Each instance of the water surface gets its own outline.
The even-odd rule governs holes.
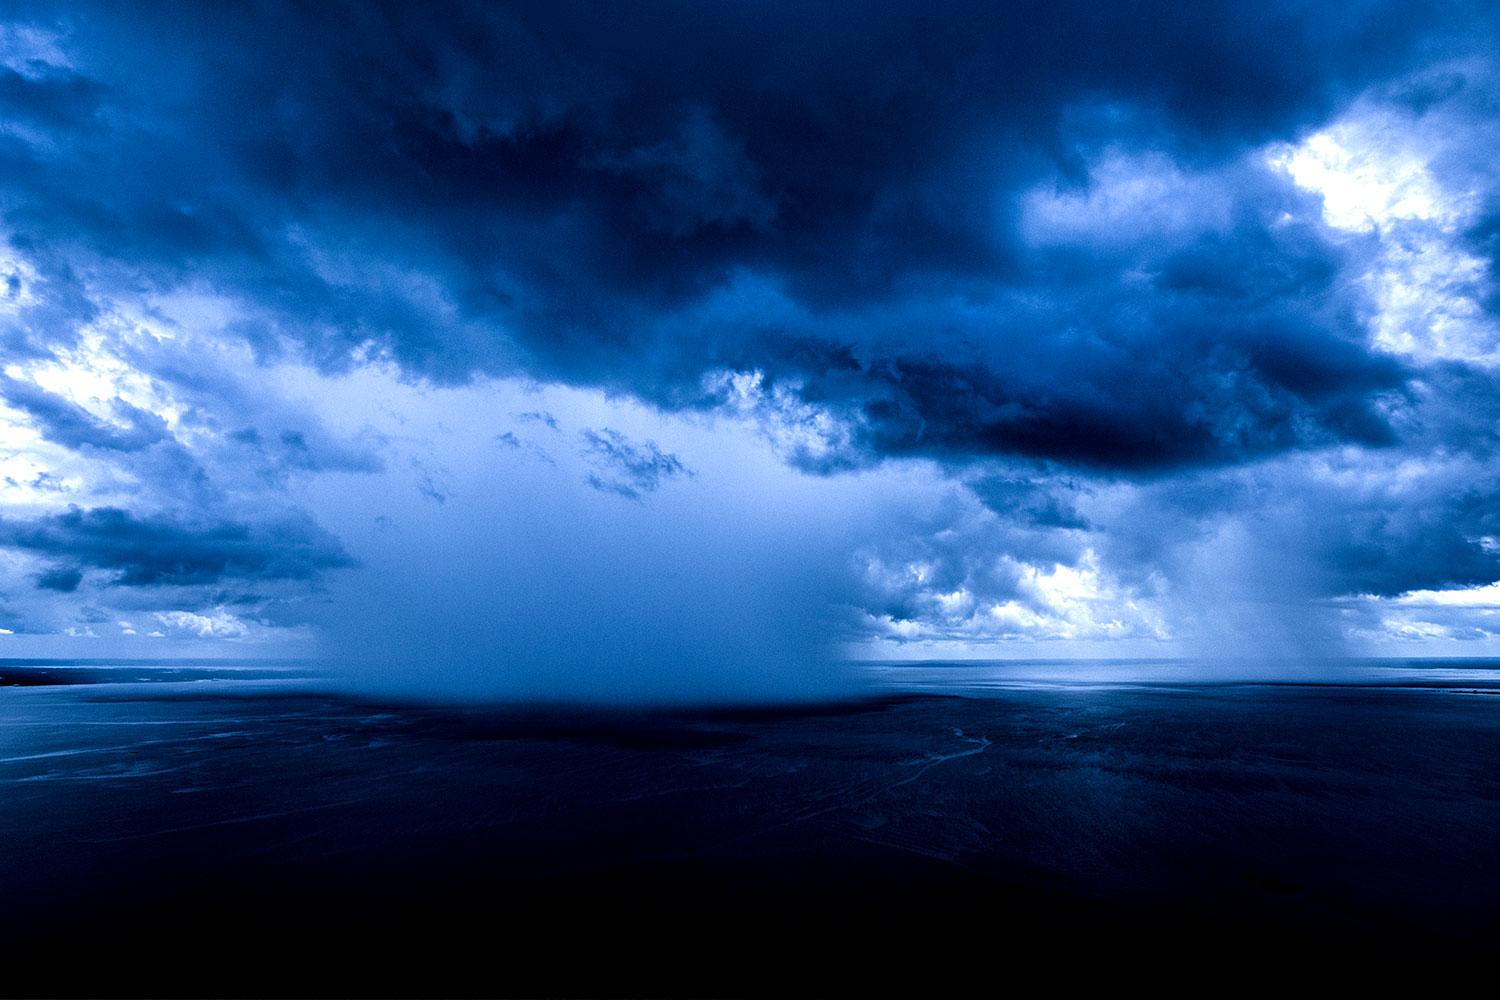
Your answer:
[[[1230,962],[1265,972],[1282,956],[1314,957],[1341,976],[1398,965],[1427,977],[1491,955],[1500,909],[1500,662],[1359,663],[1315,680],[1233,677],[1193,664],[934,664],[869,666],[873,696],[857,703],[799,708],[615,714],[562,708],[429,707],[375,703],[331,692],[302,665],[2,665],[0,675],[0,923],[16,967],[67,993],[93,985],[111,992],[630,992],[967,991],[972,970],[1002,962],[1011,983],[1099,986],[1103,967],[1149,976]]]

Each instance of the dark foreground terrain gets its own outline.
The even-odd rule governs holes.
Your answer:
[[[1258,984],[1279,988],[1457,984],[1466,972],[1491,977],[1500,922],[1500,703],[1491,669],[1453,670],[1362,684],[944,683],[938,670],[893,677],[910,692],[808,711],[632,715],[379,706],[328,695],[265,672],[125,676],[106,670],[39,679],[42,668],[0,667],[0,926],[4,992],[16,994],[516,994],[975,993],[1170,986],[1195,993]]]

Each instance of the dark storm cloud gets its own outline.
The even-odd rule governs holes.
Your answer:
[[[1494,543],[1500,535],[1500,516],[1493,499],[1500,494],[1500,484],[1491,479],[1452,496],[1436,496],[1395,511],[1380,507],[1366,507],[1345,511],[1341,524],[1329,527],[1318,511],[1308,511],[1309,534],[1336,584],[1336,593],[1354,592],[1390,596],[1417,589],[1438,589],[1487,585],[1500,578],[1500,554]]]
[[[1094,532],[1088,540],[1126,582],[1142,587],[1156,573],[1182,583],[1185,597],[1193,600],[1193,571],[1243,582],[1246,596],[1269,603],[1363,594],[1390,597],[1412,590],[1460,588],[1492,583],[1500,576],[1500,480],[1483,458],[1435,452],[1430,456],[1383,455],[1380,461],[1337,463],[1315,475],[1297,462],[1282,460],[1234,470],[1216,470],[1142,485],[1123,506],[1091,509]],[[1236,536],[1255,540],[1253,553],[1214,545]],[[1188,564],[1203,558],[1204,549],[1218,553],[1194,571]],[[1214,595],[1207,596],[1202,606],[1212,609]]]
[[[226,435],[229,441],[254,453],[261,461],[261,475],[272,483],[283,483],[290,471],[375,473],[383,468],[382,459],[367,448],[360,448],[334,438],[314,422],[304,429],[285,429],[267,436],[253,427],[242,428]]]
[[[180,520],[164,515],[140,516],[118,508],[102,507],[89,509],[71,508],[66,512],[32,520],[0,519],[0,545],[34,554],[60,564],[40,578],[40,587],[58,590],[76,589],[81,569],[97,569],[112,574],[112,584],[127,587],[190,586],[236,581],[310,580],[326,570],[350,566],[352,561],[337,540],[303,517],[255,524],[232,521]]]
[[[586,429],[580,433],[584,443],[583,454],[598,471],[588,475],[586,480],[591,487],[602,492],[615,493],[628,499],[639,500],[642,494],[656,491],[663,481],[693,475],[676,455],[663,451],[654,441],[634,442],[618,431],[608,428],[597,430]]]
[[[1492,283],[1491,293],[1483,304],[1491,315],[1500,317],[1500,191],[1495,194],[1495,203],[1489,213],[1472,226],[1466,235],[1474,249],[1487,264]]]
[[[517,419],[523,422],[534,423],[539,423],[551,430],[558,431],[558,423],[556,419],[551,413],[544,411],[528,411],[512,415]]]
[[[72,492],[71,488],[56,476],[47,472],[41,472],[27,480],[19,480],[12,476],[5,476],[0,482],[13,488],[27,488],[42,493],[67,493]]]
[[[99,83],[82,76],[43,65],[33,65],[36,75],[29,77],[13,69],[0,68],[0,113],[6,120],[38,126],[51,130],[73,131],[83,127],[93,120],[107,89]]]
[[[50,590],[62,593],[71,593],[77,590],[82,580],[82,572],[75,568],[58,568],[45,571],[37,577],[37,588],[45,590]]]
[[[1321,120],[1365,86],[1428,59],[1486,50],[1485,8],[1450,4],[1046,4],[655,4],[179,6],[32,11],[30,22],[63,25],[73,63],[6,78],[5,100],[24,103],[27,127],[0,136],[0,209],[16,243],[45,249],[57,274],[74,265],[132,286],[203,283],[241,298],[247,311],[236,329],[270,352],[288,336],[333,368],[371,342],[413,373],[445,381],[510,370],[626,391],[669,406],[708,405],[701,376],[721,367],[749,370],[857,422],[849,464],[912,453],[954,459],[1009,453],[1104,469],[1142,471],[1215,463],[1339,441],[1376,445],[1391,438],[1373,394],[1399,390],[1407,373],[1365,354],[1347,295],[1332,288],[1341,259],[1314,227],[1284,234],[1275,213],[1249,210],[1282,195],[1242,189],[1234,227],[1191,226],[1110,250],[1085,233],[1040,248],[1022,234],[1022,194],[1038,185],[1084,190],[1092,164],[1110,148],[1162,150],[1185,170],[1213,173],[1252,148]],[[791,330],[733,292],[749,275],[797,308]]]
[[[1091,526],[1077,510],[1073,499],[1079,488],[1073,483],[1041,482],[1004,475],[989,475],[969,483],[969,488],[984,505],[996,513],[1022,524],[1042,528],[1083,530]]]
[[[1489,367],[1424,353],[1422,322],[1383,312],[1385,250],[1398,242],[1439,255],[1421,218],[1367,233],[1330,229],[1320,200],[1266,160],[1270,145],[1370,113],[1373,164],[1442,132],[1463,137],[1426,166],[1439,189],[1479,203],[1454,238],[1500,275],[1493,172],[1496,27],[1493,5],[1456,3],[1052,3],[231,4],[33,5],[12,16],[53,38],[0,72],[0,350],[18,364],[102,332],[172,403],[179,444],[158,417],[117,402],[98,416],[17,378],[0,390],[42,435],[140,483],[141,509],[197,510],[188,520],[101,508],[3,524],[3,544],[32,553],[42,600],[113,580],[119,601],[155,602],[169,585],[199,587],[216,607],[349,563],[341,547],[306,520],[261,521],[253,505],[305,474],[403,472],[402,442],[336,427],[394,401],[341,401],[333,425],[262,383],[239,346],[247,340],[263,362],[292,351],[335,373],[372,359],[402,382],[458,383],[489,373],[601,388],[671,409],[724,409],[758,422],[789,463],[823,475],[906,458],[931,459],[960,495],[869,540],[859,612],[961,639],[999,603],[1058,619],[1043,579],[1063,587],[1068,566],[1122,599],[1185,595],[1216,616],[1221,606],[1485,583],[1500,575],[1494,497],[1500,386]],[[484,424],[515,470],[570,441],[591,488],[637,501],[688,471],[678,456],[604,428],[571,438],[579,415],[511,412],[515,430]],[[414,461],[402,493],[436,521],[483,499],[456,466]],[[1497,307],[1493,284],[1439,277],[1411,292]],[[1416,349],[1372,350],[1372,332],[1409,324]],[[231,344],[216,362],[200,355],[214,336]],[[1116,625],[1151,632],[1121,604]],[[598,498],[617,516],[651,511]]]
[[[1314,224],[1285,221],[1292,209],[1316,215],[1317,208],[1262,173],[1235,166],[1191,181],[1208,205],[1170,208],[1187,221],[1163,222],[1169,210],[1149,203],[1110,219],[1092,205],[1089,185],[1059,189],[1057,199],[1080,199],[1087,226],[1073,230],[1042,217],[1035,225],[1025,284],[990,289],[962,300],[910,297],[879,318],[862,316],[805,328],[795,351],[778,341],[782,378],[797,378],[804,397],[850,413],[861,449],[872,455],[932,455],[958,462],[985,454],[1019,455],[1108,471],[1154,472],[1192,465],[1228,464],[1299,448],[1346,442],[1382,447],[1396,440],[1385,412],[1404,396],[1410,373],[1400,361],[1367,348],[1358,293],[1338,278],[1346,259],[1359,250],[1335,247]],[[855,348],[842,354],[816,347],[818,335],[844,329]]]
[[[0,376],[0,396],[5,402],[29,416],[40,433],[49,440],[72,449],[95,448],[118,452],[136,452],[171,438],[164,420],[157,415],[118,399],[112,402],[113,413],[126,425],[122,427],[102,421],[83,408],[32,383]]]

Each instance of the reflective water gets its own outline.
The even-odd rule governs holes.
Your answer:
[[[276,989],[293,964],[311,962],[331,979],[296,980],[306,987],[462,991],[456,975],[486,991],[576,992],[603,985],[713,992],[871,987],[956,990],[963,969],[996,962],[1034,985],[1067,971],[1075,947],[1114,963],[1224,961],[1307,952],[1365,963],[1483,958],[1500,922],[1500,663],[1360,663],[1310,682],[1236,677],[1187,664],[880,665],[868,668],[879,693],[860,703],[776,710],[641,714],[373,704],[322,691],[299,668],[239,666],[158,675],[94,666],[81,683],[14,683],[25,668],[0,667],[0,798],[0,925],[11,954],[117,992],[160,986],[162,971],[200,968],[178,957],[163,967],[160,948],[229,965],[245,989]],[[71,967],[80,940],[111,964]]]

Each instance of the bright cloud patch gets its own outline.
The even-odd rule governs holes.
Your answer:
[[[1373,97],[1360,102],[1340,120],[1295,145],[1277,146],[1268,160],[1322,200],[1324,218],[1331,227],[1374,240],[1366,271],[1356,279],[1366,286],[1373,303],[1372,338],[1386,350],[1427,359],[1451,359],[1493,364],[1500,359],[1500,324],[1484,303],[1496,293],[1491,264],[1464,239],[1483,218],[1485,199],[1472,165],[1462,162],[1480,134],[1495,138],[1494,121],[1474,120],[1458,99],[1419,111],[1408,106]]]

